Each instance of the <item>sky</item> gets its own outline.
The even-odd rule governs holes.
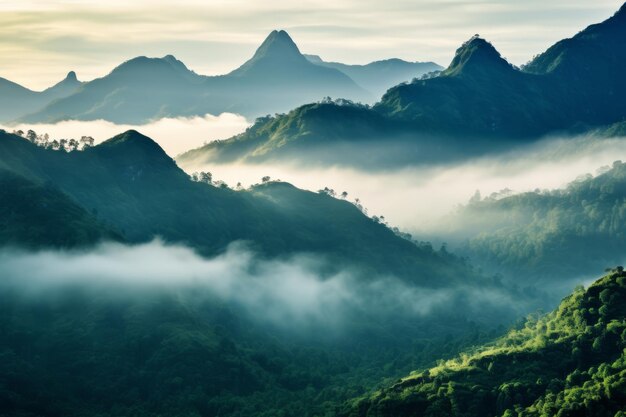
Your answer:
[[[34,89],[42,89],[62,79],[68,71],[75,70],[81,80],[90,80],[105,75],[118,64],[138,55],[155,56],[174,55],[198,73],[209,75],[229,72],[248,59],[272,29],[286,29],[303,52],[320,55],[323,59],[351,63],[366,63],[374,60],[395,57],[413,61],[434,61],[445,66],[450,62],[455,50],[461,43],[477,33],[491,41],[509,61],[517,65],[523,64],[558,40],[571,36],[588,25],[606,19],[620,8],[623,0],[526,0],[487,0],[477,1],[455,0],[298,0],[179,0],[175,1],[151,0],[0,0],[0,76]]]

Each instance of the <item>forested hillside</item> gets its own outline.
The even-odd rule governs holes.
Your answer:
[[[565,277],[578,278],[599,269],[622,262],[625,256],[622,249],[626,243],[626,164],[616,161],[611,168],[607,167],[597,176],[582,176],[564,189],[529,192],[502,198],[488,198],[473,201],[447,220],[450,232],[469,239],[465,243],[461,242],[459,248],[477,263],[497,270],[505,275],[512,276],[521,283],[546,284],[557,282]]]
[[[623,416],[626,392],[626,274],[620,266],[585,290],[580,288],[563,300],[558,309],[544,317],[528,319],[525,324],[494,343],[468,352],[453,360],[442,360],[438,366],[422,372],[417,372],[367,397],[349,403],[339,414],[343,416],[393,417],[412,416],[462,416],[466,417],[501,416],[545,417],[560,416]]]

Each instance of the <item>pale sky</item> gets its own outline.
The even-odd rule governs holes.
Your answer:
[[[200,74],[220,74],[232,70],[249,58],[272,29],[286,29],[303,52],[321,55],[323,59],[352,63],[362,63],[392,57],[415,61],[434,61],[446,67],[460,43],[477,33],[491,41],[508,60],[519,66],[563,37],[570,37],[588,25],[608,18],[623,4],[623,0],[485,0],[479,1],[457,0],[175,0],[0,0],[0,76],[34,89],[44,88],[62,79],[68,71],[75,70],[82,81],[103,76],[121,62],[138,55],[161,56],[172,54]]]

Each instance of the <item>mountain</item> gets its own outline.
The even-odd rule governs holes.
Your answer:
[[[0,167],[37,183],[51,183],[90,213],[97,213],[98,219],[121,233],[128,242],[145,242],[159,235],[167,241],[188,244],[206,256],[220,254],[233,241],[246,241],[258,252],[272,257],[298,253],[310,253],[326,257],[337,269],[348,266],[362,270],[362,276],[393,275],[413,283],[433,287],[445,286],[470,273],[462,261],[449,259],[428,246],[421,246],[397,236],[385,226],[365,216],[354,204],[325,195],[300,190],[288,184],[276,182],[258,185],[246,191],[236,191],[192,181],[154,141],[134,131],[130,131],[84,151],[69,153],[40,148],[19,137],[5,133],[0,134]]]
[[[253,117],[271,113],[285,111],[298,105],[328,96],[337,96],[360,100],[371,100],[368,93],[347,76],[339,71],[314,65],[304,57],[288,34],[283,31],[273,31],[265,40],[251,59],[229,74],[209,77],[196,74],[171,55],[160,58],[137,57],[122,64],[105,77],[88,82],[78,93],[52,103],[45,108],[21,118],[24,122],[53,122],[67,119],[90,120],[103,119],[118,123],[137,124],[164,117],[190,116],[231,112]]]
[[[529,318],[524,325],[491,344],[466,352],[456,359],[440,362],[439,366],[412,374],[385,388],[361,399],[348,403],[338,415],[354,417],[367,416],[465,416],[469,417],[490,416],[622,416],[626,399],[626,287],[626,275],[621,266],[585,290],[581,288],[565,299],[555,311],[538,319]]]
[[[386,166],[385,160],[398,159],[398,164],[429,162],[435,159],[449,159],[502,150],[552,134],[570,134],[584,132],[620,122],[626,117],[625,82],[621,75],[626,71],[626,25],[622,25],[624,13],[624,8],[605,22],[589,27],[570,40],[560,42],[521,70],[510,65],[490,43],[475,35],[458,49],[449,67],[436,76],[393,87],[370,110],[346,111],[343,105],[325,109],[325,115],[317,118],[314,124],[293,117],[299,114],[308,114],[306,106],[274,119],[263,118],[247,132],[225,141],[207,145],[192,154],[197,160],[203,152],[205,161],[220,163],[213,155],[228,153],[231,159],[254,160],[262,148],[265,159],[295,158],[323,163],[340,163],[372,166]],[[325,160],[316,156],[336,153],[329,145],[350,143],[354,145],[344,156],[344,161]],[[303,139],[319,141],[314,157],[308,158],[309,154],[298,154],[299,141]],[[363,145],[372,137],[379,137],[381,146],[373,149]],[[367,125],[360,124],[365,113],[378,122]],[[328,133],[328,125],[344,127],[340,133]],[[270,143],[278,135],[282,138],[278,147]],[[587,50],[593,50],[592,58],[587,58]],[[286,125],[293,126],[288,130],[279,130]],[[263,138],[256,134],[265,131]],[[379,155],[372,160],[370,155]]]
[[[336,69],[347,75],[357,83],[371,93],[376,97],[380,97],[390,88],[401,83],[410,81],[423,75],[443,70],[444,68],[432,62],[410,62],[395,58],[377,61],[364,65],[352,65],[335,62],[329,62],[323,61],[318,55],[304,55],[308,60],[314,64]]]
[[[66,78],[55,85],[41,92],[32,91],[6,79],[0,78],[0,122],[9,122],[27,113],[37,111],[41,109],[55,100],[69,96],[79,90],[82,84],[77,78],[75,72],[70,71]]]

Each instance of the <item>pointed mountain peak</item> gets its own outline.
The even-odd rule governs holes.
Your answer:
[[[268,57],[278,57],[295,56],[302,57],[302,56],[297,46],[287,32],[283,30],[273,30],[267,37],[258,49],[252,59],[256,59]]]
[[[273,30],[256,51],[253,57],[237,69],[231,72],[230,75],[237,76],[245,76],[253,74],[265,76],[278,73],[276,71],[289,71],[294,69],[294,67],[310,66],[314,66],[301,52],[288,33],[283,30]]]
[[[70,71],[63,80],[43,91],[45,93],[54,97],[63,97],[68,95],[72,93],[78,89],[82,84],[77,78],[75,71]]]
[[[451,64],[443,73],[445,75],[474,75],[495,70],[511,70],[512,66],[503,58],[493,45],[478,35],[475,35],[467,41],[457,50],[454,58]]]
[[[77,76],[75,72],[74,71],[70,71],[65,78],[64,81],[69,82],[78,82]]]

